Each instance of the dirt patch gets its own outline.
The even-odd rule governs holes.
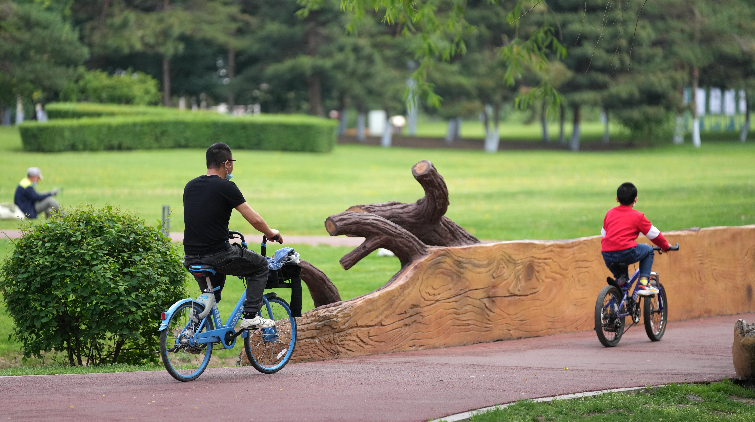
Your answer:
[[[727,397],[730,399],[730,400],[746,404],[749,406],[755,405],[755,399],[736,396],[731,395]]]

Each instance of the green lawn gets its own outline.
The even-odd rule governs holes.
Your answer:
[[[676,422],[701,421],[755,421],[755,390],[738,386],[728,380],[719,382],[707,384],[670,385],[658,388],[650,388],[628,393],[611,393],[586,398],[545,402],[521,401],[507,407],[478,414],[468,420],[471,422],[548,421],[558,422],[585,421],[649,421]]]
[[[740,144],[733,133],[730,141],[718,134],[713,142],[703,138],[703,145],[699,150],[687,145],[603,152],[579,153],[564,151],[504,151],[493,155],[478,151],[409,149],[338,145],[332,153],[318,154],[248,151],[236,151],[235,180],[250,204],[285,235],[326,235],[324,219],[353,205],[391,201],[413,202],[424,194],[411,175],[411,166],[423,159],[432,160],[448,184],[451,204],[447,216],[483,240],[542,239],[566,239],[599,234],[605,211],[615,205],[615,188],[624,181],[633,181],[639,188],[638,208],[662,231],[693,227],[755,225],[755,142]],[[57,199],[66,207],[84,203],[102,206],[110,204],[138,212],[148,222],[158,225],[163,204],[173,207],[171,231],[182,231],[182,190],[187,180],[205,173],[204,150],[112,151],[44,154],[23,152],[16,128],[0,127],[0,202],[12,202],[14,189],[28,167],[39,166],[45,177],[38,190],[64,187]],[[397,259],[370,256],[346,272],[337,261],[352,248],[293,245],[303,257],[325,272],[334,281],[344,300],[365,294],[383,285],[399,267]],[[0,360],[18,362],[18,345],[7,339],[13,324],[0,308]],[[220,311],[228,314],[240,292],[241,283],[230,281]],[[230,227],[250,234],[254,232],[240,216],[233,215]],[[20,222],[0,220],[0,229],[17,229]],[[1,240],[0,257],[8,252],[8,241]],[[305,293],[304,311],[313,307]]]

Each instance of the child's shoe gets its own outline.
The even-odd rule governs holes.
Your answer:
[[[642,278],[638,283],[637,290],[637,294],[640,296],[652,296],[658,294],[659,290],[655,287],[649,284],[647,279]]]

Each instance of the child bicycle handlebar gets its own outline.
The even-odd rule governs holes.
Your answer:
[[[679,243],[676,243],[676,245],[669,248],[667,252],[670,251],[678,251],[679,249]],[[658,251],[660,255],[661,254],[664,252],[661,248],[657,246],[653,246],[653,250]]]

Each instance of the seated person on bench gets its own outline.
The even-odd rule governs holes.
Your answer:
[[[183,243],[185,251],[184,265],[188,268],[192,265],[203,264],[213,266],[218,272],[210,277],[216,301],[220,301],[226,275],[242,276],[247,280],[246,298],[244,305],[244,317],[239,323],[239,329],[266,328],[274,326],[274,321],[263,318],[258,314],[262,304],[262,298],[268,277],[268,262],[266,258],[250,250],[234,247],[228,242],[229,222],[232,211],[236,209],[255,229],[266,235],[268,239],[283,243],[279,230],[271,229],[260,215],[251,208],[236,185],[230,181],[235,161],[229,146],[223,143],[215,143],[209,147],[206,153],[207,174],[187,182],[183,196],[185,230]],[[207,292],[208,287],[204,277],[195,277],[202,292]]]

